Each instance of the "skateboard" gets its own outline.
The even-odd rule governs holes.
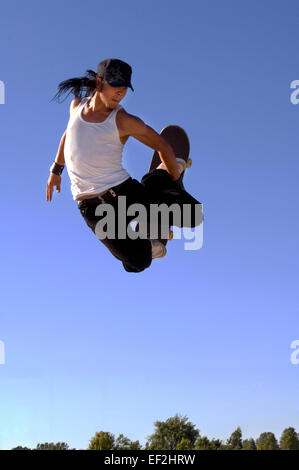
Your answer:
[[[186,132],[182,127],[175,125],[169,125],[164,127],[160,133],[160,134],[171,146],[174,152],[176,158],[183,158],[186,162],[186,168],[190,168],[192,164],[192,161],[189,157],[190,148],[190,144],[188,136]],[[152,159],[150,166],[149,171],[155,170],[162,162],[157,151],[154,151]],[[168,239],[162,238],[158,238],[164,245],[173,238],[173,233],[169,226],[169,235]],[[184,170],[177,181],[182,189],[185,189],[183,185]],[[158,232],[160,235],[160,227]]]

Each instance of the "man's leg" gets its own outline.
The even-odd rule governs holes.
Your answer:
[[[114,257],[121,261],[125,270],[129,272],[140,272],[149,267],[152,261],[152,248],[150,240],[138,238],[136,239],[132,239],[127,235],[125,239],[117,238],[117,232],[114,238],[97,238],[107,247]],[[89,227],[94,233],[96,236],[96,225],[104,216],[95,216],[96,205],[90,206],[86,203],[86,204],[81,205],[80,211],[85,221]],[[109,201],[114,209],[115,217],[115,227],[118,228],[118,197]],[[132,215],[125,218],[127,224],[135,218]],[[140,199],[136,193],[136,184],[134,184],[134,192],[136,196],[133,200]],[[132,203],[132,197],[128,197],[127,206]],[[135,180],[141,187],[141,190],[144,191],[140,183]]]
[[[117,239],[114,240],[108,239],[101,240],[103,243],[115,257],[121,261],[125,270],[129,272],[140,272],[144,270],[150,266],[152,261],[152,251],[151,244],[150,240],[143,240],[137,238],[136,240],[126,239],[123,240]]]
[[[160,204],[165,203],[168,207],[175,203],[179,205],[181,216],[179,221],[173,218],[172,214],[170,212],[170,226],[175,225],[182,228],[184,226],[193,228],[201,223],[203,219],[202,210],[202,204],[189,193],[185,190],[181,189],[177,183],[173,181],[170,175],[166,170],[161,169],[157,169],[145,174],[141,180],[141,182],[144,186],[147,192],[148,201],[152,204]],[[189,205],[190,211],[190,221],[186,220],[183,216],[184,212],[184,205]]]

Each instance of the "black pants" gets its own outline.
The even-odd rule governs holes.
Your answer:
[[[186,191],[180,188],[176,182],[174,182],[169,174],[166,170],[158,169],[145,174],[140,183],[136,179],[130,178],[121,186],[121,190],[116,197],[112,197],[106,202],[110,204],[114,207],[116,218],[115,225],[117,228],[118,196],[126,196],[126,207],[128,208],[131,204],[138,203],[142,204],[149,209],[149,204],[160,204],[164,203],[169,206],[175,202],[182,208],[183,204],[191,204],[191,213],[190,228],[200,224],[202,220],[196,220],[195,213],[195,206],[201,203],[194,198]],[[127,236],[125,239],[119,238],[112,239],[112,238],[99,239],[110,251],[115,257],[121,261],[125,270],[129,272],[140,272],[149,267],[152,261],[152,250],[150,240],[140,238],[132,239]],[[87,198],[78,203],[78,207],[85,221],[92,231],[96,234],[95,226],[104,216],[95,215],[96,206],[102,202],[99,202],[91,204]],[[128,224],[137,216],[126,216],[126,224]],[[176,226],[183,227],[183,217],[180,222]],[[171,216],[169,226],[174,225]]]

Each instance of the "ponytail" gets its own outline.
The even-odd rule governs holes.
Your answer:
[[[55,100],[59,102],[58,98],[62,95],[68,90],[70,90],[67,96],[71,93],[76,97],[82,98],[83,89],[86,89],[85,97],[89,96],[95,90],[96,86],[96,78],[97,74],[92,70],[86,70],[86,76],[68,79],[59,83],[58,87],[58,91],[51,101]]]

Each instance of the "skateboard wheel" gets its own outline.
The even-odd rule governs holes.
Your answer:
[[[190,158],[189,157],[186,163],[186,167],[189,168],[191,167],[192,163],[192,159]]]
[[[174,231],[170,230],[169,235],[169,240],[172,240],[173,238],[173,232]]]

